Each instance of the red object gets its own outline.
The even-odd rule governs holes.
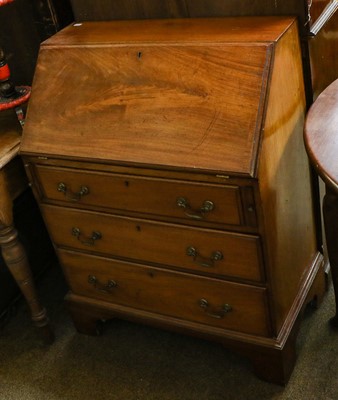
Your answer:
[[[24,103],[29,99],[31,92],[31,88],[28,86],[20,86],[16,87],[17,92],[17,96],[13,99],[13,98],[6,99],[4,98],[0,98],[0,111],[1,111],[14,108],[19,106]]]
[[[10,3],[14,1],[15,0],[0,0],[0,6],[2,6],[8,3]]]
[[[7,64],[6,64],[0,67],[0,81],[8,79],[10,76],[10,72],[9,68]]]

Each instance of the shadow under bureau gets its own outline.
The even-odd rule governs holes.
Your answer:
[[[306,303],[324,293],[323,257],[317,250],[309,167],[302,140],[305,104],[301,59],[296,22],[293,18],[266,17],[136,21],[86,22],[69,26],[44,43],[40,50],[21,148],[27,172],[70,288],[66,299],[76,327],[80,332],[96,334],[97,321],[115,317],[142,322],[219,342],[250,357],[258,376],[273,382],[286,383],[293,368],[299,317]]]

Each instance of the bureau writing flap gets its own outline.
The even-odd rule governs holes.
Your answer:
[[[256,18],[224,19],[169,23],[162,21],[112,21],[108,23],[87,23],[69,27],[41,46],[21,149],[22,153],[41,153],[47,156],[63,156],[115,162],[130,162],[141,164],[252,175],[255,165],[267,95],[269,74],[272,63],[274,44],[290,23],[292,19],[260,18],[271,29],[260,38],[250,22]],[[128,35],[126,25],[134,34]],[[275,31],[270,27],[275,23]],[[251,29],[255,34],[251,38]]]

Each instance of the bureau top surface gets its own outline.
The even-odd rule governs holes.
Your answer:
[[[245,175],[254,175],[267,95],[268,82],[275,45],[295,22],[293,18],[264,17],[234,18],[90,22],[69,26],[44,43],[40,50],[20,153],[116,163],[130,163],[160,167],[215,171]]]
[[[200,42],[242,42],[277,41],[294,19],[286,17],[229,17],[227,18],[198,18],[153,20],[111,21],[76,23],[69,26],[43,43],[43,46],[55,46],[101,44],[115,44],[122,43],[129,44],[132,42],[141,43]]]

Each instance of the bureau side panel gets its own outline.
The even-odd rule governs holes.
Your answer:
[[[296,23],[275,46],[275,56],[270,85],[270,90],[265,123],[264,136],[262,143],[258,173],[260,192],[264,217],[268,273],[272,306],[272,317],[275,321],[276,334],[279,332],[289,313],[300,297],[316,253],[316,246],[312,199],[311,194],[311,182],[308,161],[304,148],[302,136],[305,110],[305,102],[300,51],[298,40]]]

